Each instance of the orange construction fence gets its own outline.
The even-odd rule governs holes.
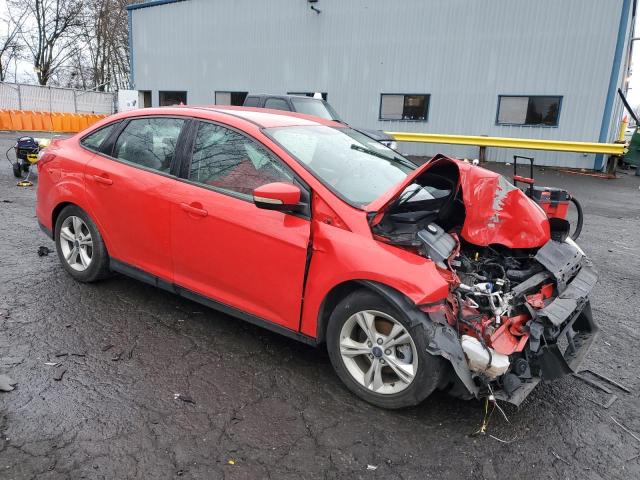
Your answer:
[[[84,114],[57,112],[42,112],[18,110],[0,110],[0,130],[23,131],[63,132],[68,133],[79,132],[106,117],[108,115],[94,114]]]

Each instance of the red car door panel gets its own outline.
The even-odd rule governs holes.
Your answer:
[[[174,283],[220,302],[292,329],[298,329],[306,257],[310,226],[308,220],[274,211],[262,210],[249,202],[187,183],[181,183],[172,191],[175,198],[172,209],[172,249],[174,253]]]
[[[286,165],[254,140],[231,129],[211,123],[200,122],[196,137],[187,181],[178,182],[172,192],[172,244],[175,283],[212,299],[291,329],[298,330],[310,227],[308,219],[275,211],[260,209],[253,204],[250,193],[258,186],[277,181],[292,182],[294,177]]]
[[[87,195],[92,214],[98,221],[101,228],[109,232],[109,253],[111,257],[167,279],[171,279],[172,269],[170,250],[170,192],[176,180],[95,155],[86,167],[85,179]]]
[[[116,141],[112,159],[96,153],[85,168],[85,184],[91,212],[101,228],[109,233],[109,253],[111,257],[170,281],[173,271],[171,252],[170,218],[171,214],[171,191],[177,181],[169,173],[171,160],[174,154],[180,132],[185,120],[169,118],[132,119]]]

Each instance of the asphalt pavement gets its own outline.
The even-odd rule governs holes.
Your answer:
[[[350,394],[333,373],[327,354],[122,276],[91,285],[75,283],[62,269],[55,254],[37,256],[39,246],[55,247],[39,229],[34,214],[35,188],[17,188],[7,162],[0,158],[0,371],[17,381],[14,391],[0,393],[0,479],[120,479],[131,478],[264,479],[470,479],[537,478],[640,479],[640,300],[640,178],[625,174],[614,181],[542,170],[535,173],[539,183],[569,188],[582,202],[587,213],[580,243],[593,260],[601,275],[592,297],[593,312],[602,330],[584,365],[625,385],[632,393],[610,387],[618,399],[607,409],[603,405],[612,398],[571,376],[537,387],[519,410],[504,406],[508,421],[495,411],[486,435],[473,435],[482,422],[483,404],[477,401],[460,401],[438,392],[417,407],[402,411],[387,411],[372,407]],[[0,156],[10,146],[15,134],[0,134]],[[508,173],[509,166],[488,165]]]

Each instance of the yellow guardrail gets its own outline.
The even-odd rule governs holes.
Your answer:
[[[445,144],[466,145],[484,147],[492,147],[539,150],[563,152],[593,153],[598,154],[623,155],[627,147],[621,143],[608,143],[565,141],[529,139],[499,137],[431,134],[404,132],[385,132],[401,142],[415,142]]]

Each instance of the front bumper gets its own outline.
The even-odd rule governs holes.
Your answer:
[[[550,343],[540,347],[539,351],[532,354],[532,363],[537,366],[537,372],[529,379],[521,384],[515,391],[508,393],[504,390],[495,391],[495,397],[500,400],[506,401],[517,406],[521,404],[524,400],[540,381],[550,381],[572,373],[577,373],[584,357],[590,348],[597,335],[599,329],[593,320],[590,305],[588,300],[581,310],[575,311],[560,332],[554,343]]]
[[[519,406],[540,381],[549,381],[577,372],[584,357],[595,339],[598,329],[593,319],[588,296],[597,280],[597,275],[591,263],[575,243],[561,243],[552,240],[540,248],[535,258],[546,270],[536,274],[512,289],[514,303],[528,308],[531,319],[526,323],[530,335],[523,351],[510,357],[510,371],[490,382],[473,374],[470,370],[457,333],[453,327],[430,312],[432,323],[427,350],[430,354],[443,356],[452,364],[457,380],[451,388],[451,394],[465,398],[486,396],[493,393],[496,398]],[[541,286],[555,280],[557,296],[543,308],[536,309],[526,302],[526,296],[540,290]],[[526,367],[517,372],[516,360],[521,368],[524,360]]]
[[[518,406],[540,381],[550,381],[578,371],[584,357],[590,348],[598,332],[598,328],[593,319],[588,296],[597,281],[597,273],[582,251],[574,244],[557,242],[552,240],[543,246],[536,255],[536,260],[544,266],[556,282],[558,295],[551,303],[539,310],[530,309],[532,319],[529,326],[531,335],[526,353],[530,363],[532,376],[521,384],[519,388],[507,393],[504,389],[496,392],[496,397]]]

